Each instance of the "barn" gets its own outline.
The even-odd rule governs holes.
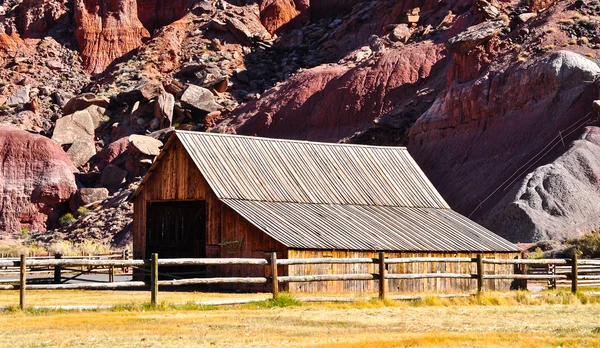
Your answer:
[[[385,251],[388,257],[474,257],[478,252],[489,258],[517,258],[520,252],[516,246],[450,209],[405,148],[322,143],[183,131],[175,131],[134,194],[134,259],[149,258],[151,253],[158,253],[160,258],[198,258],[209,257],[264,258],[275,251],[278,258],[377,257],[378,251]],[[475,282],[467,279],[388,280],[389,291],[439,291],[470,290],[475,287]],[[279,275],[333,274],[338,273],[377,273],[376,265],[327,265],[280,266]],[[342,282],[325,281],[308,283],[289,283],[285,291],[372,291],[376,289],[375,281],[352,281]],[[475,272],[473,264],[439,262],[389,265],[388,272],[398,273]],[[216,266],[192,270],[203,276],[269,276],[267,267]],[[510,285],[505,281],[486,280],[486,289],[505,289]],[[503,265],[494,266],[488,272],[513,272]]]

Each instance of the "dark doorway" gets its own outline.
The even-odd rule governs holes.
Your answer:
[[[147,202],[146,241],[146,254],[149,258],[152,253],[158,253],[159,259],[170,258],[201,258],[206,256],[205,250],[206,232],[206,201],[177,201],[173,202]],[[203,276],[204,267],[190,266],[160,267],[161,279],[173,279]]]

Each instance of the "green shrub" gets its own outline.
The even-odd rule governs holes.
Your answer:
[[[584,235],[578,238],[573,238],[566,241],[566,245],[578,251],[579,256],[586,258],[596,258],[600,257],[600,232],[596,231]]]
[[[25,240],[29,239],[29,229],[27,227],[23,226],[21,229],[21,239]]]
[[[60,226],[66,226],[71,224],[76,221],[76,220],[73,215],[74,214],[68,213],[64,215],[59,219]]]
[[[90,213],[90,209],[87,208],[83,206],[82,206],[77,209],[77,215],[81,217],[85,216]]]

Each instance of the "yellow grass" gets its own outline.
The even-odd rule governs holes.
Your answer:
[[[155,311],[142,304],[149,299],[147,291],[32,291],[27,292],[29,305],[139,304],[136,306],[107,311],[57,312],[34,311],[23,313],[16,311],[0,311],[0,347],[266,347],[523,347],[600,347],[600,304],[598,299],[582,295],[574,296],[565,291],[551,291],[533,295],[525,292],[485,293],[478,297],[451,299],[443,299],[427,296],[423,300],[410,302],[370,300],[371,294],[346,294],[363,300],[355,303],[333,303],[303,304],[281,308],[270,306],[266,303],[215,307],[174,307],[165,305]],[[159,294],[161,301],[182,302],[250,298],[269,298],[269,294],[178,293],[164,291]],[[0,304],[14,306],[18,301],[17,292],[0,292]],[[294,297],[323,296],[327,294],[299,294]]]
[[[467,305],[441,306],[413,306],[405,304],[396,306],[353,307],[349,305],[339,307],[328,304],[303,305],[295,307],[259,309],[249,305],[219,308],[214,310],[175,310],[114,312],[110,311],[24,314],[19,312],[10,312],[0,315],[0,347],[13,347],[218,347],[413,347],[417,346],[434,347],[600,347],[600,305],[479,306]]]

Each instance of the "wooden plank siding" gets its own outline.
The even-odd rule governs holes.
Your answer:
[[[134,239],[133,243],[134,249],[133,255],[135,259],[150,258],[146,253],[146,202],[153,202],[199,200],[205,200],[207,209],[206,253],[207,257],[223,257],[262,258],[274,251],[278,252],[278,257],[287,259],[287,248],[264,233],[244,219],[217,198],[178,139],[175,139],[159,160],[161,164],[155,168],[134,200]],[[207,268],[207,276],[265,276],[265,266],[213,266]],[[233,249],[224,244],[241,240],[240,248]],[[263,285],[257,284],[248,289],[256,291],[268,289]],[[135,279],[139,279],[143,275],[138,272]],[[284,272],[283,266],[280,272]]]
[[[447,279],[434,278],[409,280],[387,279],[387,288],[389,292],[472,292],[476,290],[476,279]],[[421,263],[391,264],[387,265],[387,272],[391,274],[450,273],[476,274],[476,263],[438,262],[434,263]],[[292,292],[374,292],[378,291],[378,281],[325,281],[321,282],[299,283],[290,283],[288,290]],[[288,272],[290,276],[312,275],[319,274],[378,273],[378,264],[317,264],[315,265],[289,265]],[[338,251],[316,250],[289,250],[288,257],[297,259],[306,258],[378,258],[378,252],[372,251]],[[427,257],[476,257],[476,253],[428,253],[406,252],[386,252],[386,258]],[[486,280],[484,289],[489,290],[510,290],[512,280]],[[485,274],[512,274],[514,265],[497,265],[485,264]],[[519,253],[485,253],[483,258],[512,259],[517,257]]]

